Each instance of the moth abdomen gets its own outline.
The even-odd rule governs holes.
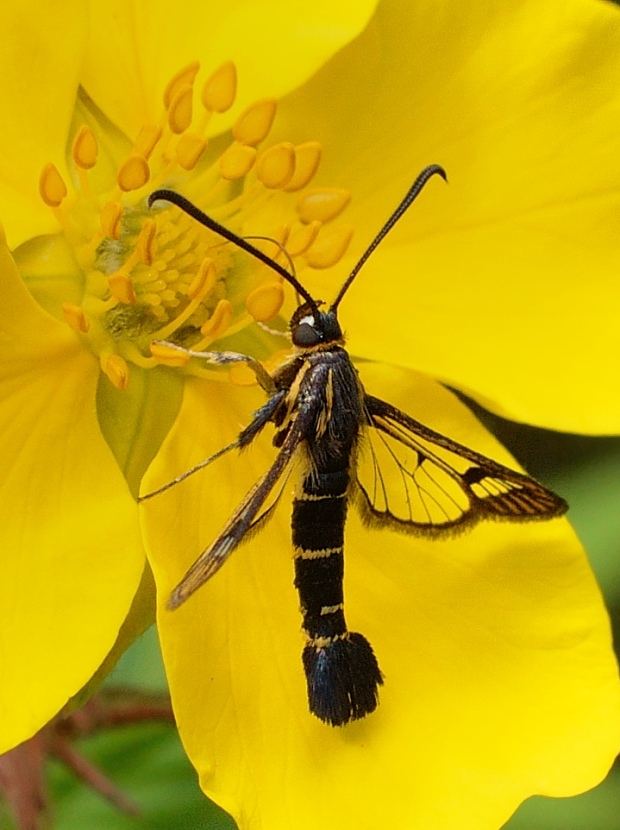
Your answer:
[[[304,648],[302,658],[307,681],[309,709],[320,719],[333,726],[341,726],[353,720],[362,718],[374,711],[378,703],[378,686],[384,682],[372,647],[362,634],[348,632],[323,646],[310,643]]]
[[[304,631],[307,641],[302,657],[307,683],[308,702],[311,712],[330,725],[339,726],[363,717],[376,709],[378,699],[378,687],[383,681],[372,647],[361,634],[349,632],[346,625],[343,593],[344,559],[343,551],[349,474],[342,466],[346,461],[346,454],[339,465],[336,457],[330,471],[315,469],[304,477],[300,490],[294,501],[292,525],[295,550],[295,585],[299,593]]]

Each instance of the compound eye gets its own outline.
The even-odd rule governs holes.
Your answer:
[[[293,330],[292,339],[294,344],[299,347],[304,348],[315,346],[321,342],[320,332],[308,323],[302,322]]]

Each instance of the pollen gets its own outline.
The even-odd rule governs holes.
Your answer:
[[[284,189],[288,192],[293,192],[298,191],[305,187],[311,180],[315,174],[320,163],[322,151],[320,143],[315,141],[310,141],[295,147],[295,168],[292,176]]]
[[[67,195],[67,187],[57,168],[50,162],[44,169],[41,175],[39,183],[39,190],[41,197],[46,204],[51,207],[58,207]]]
[[[201,328],[201,332],[206,339],[214,340],[223,335],[230,324],[233,314],[233,309],[231,303],[225,299],[219,301],[211,317]]]
[[[253,146],[260,144],[267,136],[271,128],[276,113],[276,101],[272,99],[265,99],[254,104],[247,108],[233,126],[232,133],[235,139],[242,144]]]
[[[67,302],[62,304],[62,309],[64,318],[68,325],[76,331],[82,333],[87,333],[90,326],[88,319],[83,309],[75,304]]]
[[[176,155],[179,165],[186,171],[192,170],[196,165],[207,147],[207,139],[195,134],[187,133],[180,138],[176,148]]]
[[[228,147],[219,160],[219,173],[222,178],[229,181],[234,181],[243,178],[251,170],[257,155],[256,147],[239,144],[235,142]]]
[[[135,303],[137,299],[132,283],[131,276],[125,272],[120,271],[108,277],[108,283],[112,296],[123,303]]]
[[[94,167],[97,161],[98,153],[98,144],[95,136],[91,129],[84,124],[78,131],[74,140],[72,150],[72,157],[75,164],[78,168],[86,169],[90,169]]]
[[[284,290],[281,282],[273,282],[256,288],[249,296],[246,301],[246,307],[249,314],[258,322],[266,322],[277,316],[281,309],[284,301]]]
[[[298,201],[297,210],[302,222],[320,221],[324,223],[336,218],[347,206],[350,200],[350,195],[348,191],[337,188],[311,190]]]
[[[269,189],[278,189],[284,187],[291,179],[295,170],[295,149],[292,144],[284,142],[272,147],[261,156],[257,164],[257,176],[260,182]]]
[[[179,135],[189,128],[192,120],[193,110],[193,86],[187,85],[180,89],[170,104],[168,112],[168,124],[172,132]]]
[[[144,157],[136,153],[125,160],[118,171],[117,178],[118,185],[122,191],[127,192],[138,190],[144,186],[149,180],[150,174],[148,163]]]
[[[58,232],[81,273],[78,282],[84,298],[59,297],[57,316],[80,338],[80,342],[95,354],[106,377],[119,391],[128,388],[135,366],[146,369],[166,368],[243,385],[256,383],[256,371],[240,364],[227,369],[215,362],[191,360],[189,352],[208,350],[213,342],[226,337],[226,348],[249,354],[258,347],[265,377],[287,354],[276,334],[287,330],[282,311],[287,296],[294,302],[294,292],[272,268],[162,198],[149,207],[149,195],[161,188],[180,193],[208,215],[294,275],[298,269],[330,267],[346,251],[351,229],[325,225],[338,217],[349,201],[349,192],[336,188],[310,188],[323,154],[320,142],[267,141],[278,112],[275,99],[258,100],[236,111],[237,73],[234,63],[227,61],[200,80],[201,67],[197,60],[178,70],[162,91],[161,118],[145,123],[122,141],[100,125],[95,112],[77,127],[67,146],[68,171],[65,177],[54,164],[46,164],[39,179],[39,194],[58,221]],[[217,124],[218,115],[232,109],[234,121],[228,133]],[[122,159],[116,168],[111,167],[111,159]]]
[[[115,387],[121,390],[125,390],[129,382],[129,370],[126,361],[120,356],[116,354],[111,354],[101,361],[101,366],[103,371]]]
[[[305,253],[305,258],[307,262],[312,268],[321,269],[332,267],[343,257],[350,243],[353,233],[353,229],[349,227],[345,227],[341,226],[328,233],[321,236]]]
[[[203,86],[201,99],[205,109],[213,112],[220,113],[227,111],[233,104],[236,96],[237,82],[237,78],[236,67],[232,61],[228,61],[220,66],[210,77]]]

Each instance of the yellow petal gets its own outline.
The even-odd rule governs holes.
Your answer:
[[[44,313],[27,292],[4,245],[0,247],[0,270],[3,288],[3,311],[0,327],[3,358],[0,362],[0,439],[4,473],[0,485],[2,539],[0,565],[0,659],[2,663],[0,752],[31,736],[85,684],[111,649],[139,582],[144,563],[135,506],[113,456],[102,438],[94,405],[98,372],[96,360],[81,348],[73,332]]]
[[[342,46],[356,36],[366,23],[376,4],[373,0],[336,4],[321,0],[312,4],[298,0],[270,0],[260,3],[250,3],[233,0],[227,4],[203,3],[183,0],[171,11],[169,3],[158,0],[111,1],[105,4],[91,4],[91,37],[82,81],[89,93],[109,117],[132,135],[144,121],[159,115],[162,91],[172,76],[182,67],[196,59],[203,61],[204,79],[224,61],[234,60],[240,77],[237,106],[214,121],[216,131],[226,129],[246,105],[267,95],[280,97],[301,83]]]
[[[447,830],[488,830],[499,827],[523,799],[536,792],[563,796],[592,786],[605,775],[620,742],[620,692],[606,614],[582,550],[564,520],[525,526],[489,523],[460,538],[440,542],[364,528],[352,511],[347,533],[345,595],[350,630],[364,631],[374,646],[385,676],[379,708],[374,715],[343,729],[329,728],[308,714],[301,660],[300,616],[293,578],[289,523],[291,479],[273,520],[257,537],[235,551],[219,573],[181,608],[170,613],[162,603],[197,554],[211,541],[247,488],[265,470],[269,455],[264,436],[239,459],[234,452],[144,506],[144,525],[161,600],[159,627],[177,717],[186,750],[199,771],[204,790],[234,816],[241,828],[369,828],[402,823],[402,794],[407,792],[407,821],[411,826]],[[229,442],[257,404],[255,390],[188,383],[181,415],[147,477],[147,488],[154,488]],[[412,415],[504,462],[508,457],[453,396],[433,382],[407,371],[364,365],[364,379],[371,391],[409,410]]]
[[[59,8],[39,0],[34,0],[26,6],[18,0],[9,0],[2,9],[4,43],[0,55],[0,106],[5,116],[0,138],[0,192],[1,218],[13,247],[31,235],[52,229],[56,222],[38,196],[37,185],[42,168],[51,160],[66,178],[66,152],[67,134],[72,118],[78,81],[77,76],[85,48],[87,15],[86,5],[78,0],[69,0]]]
[[[609,378],[609,367],[620,363],[619,245],[616,218],[620,213],[620,155],[616,152],[620,103],[620,11],[614,4],[575,0],[559,5],[552,0],[499,4],[486,0],[478,4],[442,3],[443,15],[431,4],[382,4],[366,31],[296,94],[282,103],[272,137],[276,141],[291,135],[292,123],[303,120],[305,131],[330,148],[324,155],[318,184],[336,182],[353,193],[346,219],[357,227],[348,268],[371,240],[423,166],[434,161],[445,166],[450,184],[434,179],[368,263],[342,304],[342,316],[357,353],[422,369],[467,391],[495,410],[526,422],[573,431],[617,432],[620,425],[620,398]],[[316,275],[316,295],[330,298],[346,274],[345,263],[332,273]],[[359,89],[365,90],[364,107],[359,104]]]

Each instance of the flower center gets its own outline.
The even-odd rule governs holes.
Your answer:
[[[236,70],[230,61],[217,69],[202,86],[199,109],[194,107],[199,63],[193,63],[176,74],[165,89],[163,114],[158,124],[145,124],[122,159],[108,176],[99,161],[105,133],[84,125],[75,134],[71,148],[72,186],[68,188],[57,168],[49,163],[41,175],[39,193],[56,217],[84,284],[81,302],[62,302],[62,316],[99,358],[102,370],[119,389],[128,387],[131,363],[145,368],[188,365],[185,353],[160,347],[152,341],[165,340],[195,350],[209,349],[214,340],[237,337],[251,328],[259,339],[267,322],[278,317],[285,298],[282,278],[174,207],[158,201],[150,210],[146,201],[152,191],[164,186],[182,193],[212,217],[240,235],[250,235],[254,244],[286,268],[328,268],[344,254],[351,237],[350,227],[323,228],[346,207],[350,194],[337,188],[308,188],[320,162],[321,146],[314,140],[298,145],[283,141],[262,149],[276,114],[276,102],[270,98],[254,103],[237,117],[227,143],[223,136],[208,141],[206,135],[211,119],[233,106],[236,93]],[[186,370],[204,375],[217,370],[189,365]],[[114,149],[106,146],[106,158],[115,156]]]

